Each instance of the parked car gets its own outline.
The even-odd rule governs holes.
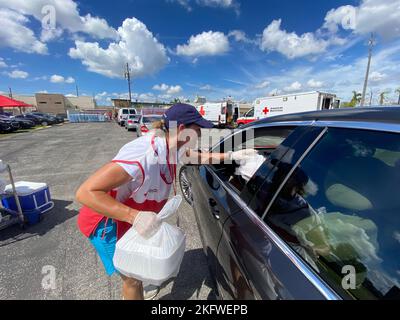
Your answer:
[[[396,195],[400,187],[400,107],[385,108],[366,108],[330,110],[280,116],[255,122],[225,138],[212,151],[234,145],[236,150],[253,146],[265,159],[255,168],[251,178],[237,175],[238,163],[182,167],[180,174],[182,191],[186,199],[192,203],[211,273],[215,280],[218,296],[222,299],[327,299],[331,300],[350,299],[400,299],[400,279],[399,266],[400,198]],[[255,135],[246,142],[246,137],[251,130]]]
[[[18,122],[20,126],[21,129],[30,129],[34,127],[35,127],[35,123],[32,121],[26,119],[12,118],[12,120]]]
[[[35,125],[41,125],[44,120],[43,118],[36,116],[28,114],[24,114],[20,115],[16,115],[15,118],[18,119],[25,119],[34,122]]]
[[[125,129],[129,131],[133,130],[136,131],[137,131],[138,125],[140,121],[141,117],[140,115],[129,115],[129,116],[125,122]]]
[[[17,119],[14,119],[4,115],[0,115],[0,120],[4,121],[9,122],[13,131],[19,130],[19,129],[23,128],[22,122],[21,124]]]
[[[55,116],[59,123],[64,123],[66,118],[67,118],[67,115],[63,114],[59,114],[55,115]]]
[[[139,122],[137,126],[137,134],[138,136],[142,136],[148,134],[152,129],[153,131],[153,123],[163,120],[161,115],[150,115],[148,116],[146,115],[141,117]]]
[[[38,112],[32,112],[34,113],[30,113],[27,115],[32,115],[40,118],[41,120],[41,124],[45,126],[48,125],[52,125],[57,124],[57,122],[56,118],[47,114]]]
[[[19,126],[18,129],[29,129],[35,126],[35,123],[29,120],[25,119],[17,118],[13,116],[10,116],[0,115],[0,119],[3,120],[10,121],[16,123],[18,123]]]
[[[8,133],[14,130],[12,130],[11,122],[9,121],[4,121],[0,119],[0,133]]]

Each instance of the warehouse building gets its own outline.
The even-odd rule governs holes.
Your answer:
[[[33,106],[33,110],[34,109],[40,112],[55,114],[66,114],[67,110],[92,110],[96,109],[97,105],[95,99],[89,96],[65,96],[61,94],[38,93],[34,95],[13,95],[14,99],[22,101]]]

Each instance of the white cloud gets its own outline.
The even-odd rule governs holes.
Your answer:
[[[268,81],[264,81],[256,85],[255,86],[256,89],[263,89],[267,88],[270,84],[270,82]]]
[[[380,82],[386,79],[387,75],[376,71],[375,71],[371,73],[369,78],[371,82],[376,83]]]
[[[172,86],[167,90],[167,94],[172,95],[178,94],[179,93],[183,91],[181,90],[183,90],[181,86],[177,85],[176,86]]]
[[[269,96],[276,96],[281,94],[282,92],[282,91],[278,89],[273,89],[275,90],[270,91],[268,95]]]
[[[53,7],[55,9],[56,17],[56,23],[57,29],[53,29],[49,30],[44,28],[41,36],[42,40],[51,40],[58,37],[66,30],[72,33],[82,32],[99,39],[116,39],[118,35],[115,29],[108,25],[105,19],[94,17],[90,14],[83,16],[80,15],[77,3],[72,0],[37,0],[33,1],[19,0],[14,0],[10,1],[6,0],[0,0],[0,7],[7,8],[14,10],[25,16],[33,16],[40,24],[47,13],[48,12],[42,13],[43,8]]]
[[[34,81],[44,81],[48,80],[48,77],[46,76],[36,76],[38,77],[34,77],[33,80]]]
[[[69,77],[64,81],[69,84],[75,83],[75,79],[71,77]]]
[[[400,0],[362,0],[359,6],[357,7],[349,5],[339,7],[328,12],[325,18],[325,27],[334,32],[340,27],[346,30],[351,30],[355,33],[361,35],[368,34],[371,32],[375,32],[385,38],[389,38],[398,37],[400,33]]]
[[[302,89],[302,84],[300,82],[296,81],[297,82],[293,82],[291,85],[284,88],[284,91],[289,92],[294,92],[298,91]]]
[[[177,46],[176,51],[178,55],[193,57],[221,55],[229,51],[230,48],[228,39],[223,32],[219,32],[207,31],[209,32],[204,32],[195,36],[191,36],[187,44]]]
[[[198,89],[205,91],[212,91],[213,89],[213,87],[212,86],[207,84],[207,85],[202,86]]]
[[[235,41],[240,42],[246,43],[249,44],[254,44],[258,43],[256,41],[249,38],[247,36],[245,32],[241,30],[234,30],[230,32],[229,31],[228,37],[233,37]]]
[[[47,54],[47,47],[44,43],[37,39],[33,31],[29,29],[26,25],[30,20],[20,13],[8,9],[2,8],[0,10],[0,47],[9,47],[22,52],[30,53]],[[0,4],[1,7],[1,1]]]
[[[201,6],[211,7],[215,7],[227,9],[234,9],[237,14],[241,13],[240,12],[240,4],[235,0],[167,0],[167,2],[175,2],[181,5],[189,11],[189,12],[193,10],[191,3],[194,2]]]
[[[66,78],[62,76],[58,75],[52,75],[50,78],[50,82],[55,83],[64,83],[71,84],[75,82],[75,79],[71,77]]]
[[[26,79],[29,75],[30,74],[24,71],[16,70],[15,70],[9,73],[8,72],[8,76],[11,78],[18,79]]]
[[[281,20],[274,20],[268,27],[264,29],[262,39],[260,46],[261,50],[269,52],[276,51],[291,59],[317,54],[325,52],[329,44],[329,42],[323,39],[319,39],[312,33],[305,33],[300,36],[293,32],[289,33],[285,30],[281,30]]]
[[[169,88],[169,86],[165,84],[160,84],[162,85],[157,85],[153,86],[153,90],[162,91],[167,91]]]
[[[182,6],[188,11],[191,12],[193,9],[191,5],[190,4],[191,0],[167,0],[167,2],[176,2]]]
[[[5,63],[3,58],[0,58],[0,68],[6,68],[7,66],[7,64]]]
[[[199,5],[212,7],[218,7],[228,9],[234,9],[237,14],[241,13],[240,12],[240,4],[235,0],[197,0],[197,2]]]
[[[323,87],[324,86],[324,82],[320,81],[317,81],[313,79],[312,79],[307,82],[307,86],[314,89],[318,89]]]
[[[122,78],[124,75],[124,66],[126,62],[129,62],[132,73],[132,77],[137,77],[154,74],[166,65],[170,61],[167,56],[165,47],[161,44],[158,41],[142,22],[134,18],[124,20],[123,25],[117,29],[121,41],[110,43],[107,49],[103,49],[97,42],[91,42],[75,41],[75,48],[71,48],[69,52],[70,57],[74,59],[80,59],[85,66],[87,66],[88,70],[97,73],[113,78]]]
[[[174,86],[170,86],[165,84],[160,84],[162,85],[157,85],[153,86],[153,90],[155,90],[165,92],[168,94],[166,95],[175,95],[179,93],[183,90],[181,86],[179,85]]]

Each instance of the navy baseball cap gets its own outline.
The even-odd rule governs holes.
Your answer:
[[[176,122],[178,126],[182,124],[187,125],[195,124],[202,128],[210,129],[214,127],[213,123],[203,118],[196,108],[193,105],[179,103],[174,105],[169,109],[165,112],[164,118],[166,127],[169,128],[169,122]]]

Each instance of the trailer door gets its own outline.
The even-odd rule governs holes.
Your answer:
[[[333,104],[333,99],[334,98],[330,97],[325,96],[324,98],[323,96],[322,106],[321,110],[328,110],[332,108]]]

